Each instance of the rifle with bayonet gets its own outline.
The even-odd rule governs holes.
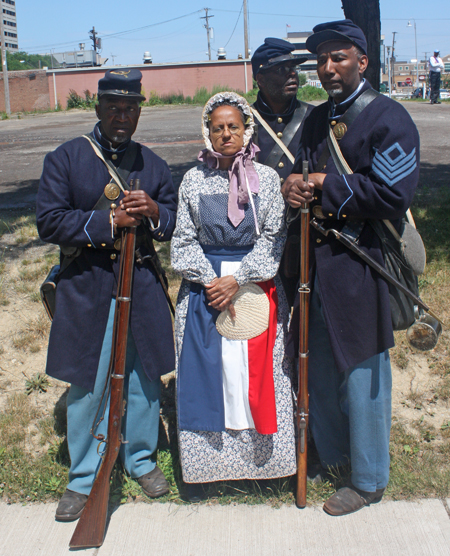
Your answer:
[[[307,473],[307,437],[309,410],[308,379],[308,361],[309,303],[310,295],[309,270],[310,213],[308,203],[302,203],[300,210],[301,215],[300,248],[300,269],[299,298],[299,378],[297,398],[297,422],[298,444],[297,483],[296,506],[303,509],[306,505]],[[308,173],[308,162],[303,160],[303,179],[306,184],[309,178]]]
[[[135,251],[136,227],[122,228],[122,235],[120,261],[120,268],[114,317],[113,337],[110,364],[107,381],[110,393],[107,435],[106,439],[99,435],[98,439],[106,444],[106,448],[102,456],[102,462],[86,504],[69,544],[70,548],[79,548],[98,547],[103,544],[107,520],[111,476],[123,439],[121,431],[122,418],[124,413],[124,402],[123,395],[131,297]],[[134,190],[139,189],[139,180],[136,179]],[[105,391],[109,390],[106,385]]]

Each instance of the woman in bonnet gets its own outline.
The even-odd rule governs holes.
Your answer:
[[[280,180],[275,170],[254,161],[258,147],[251,142],[254,126],[252,113],[246,100],[231,91],[215,94],[207,103],[202,113],[202,130],[206,148],[198,155],[202,164],[187,172],[180,187],[177,223],[171,245],[171,265],[183,278],[178,297],[175,324],[177,352],[177,403],[180,455],[183,479],[188,485],[188,496],[193,502],[201,497],[202,491],[198,484],[224,480],[277,478],[295,474],[296,466],[291,378],[292,362],[283,355],[289,309],[277,273],[285,241],[284,204],[280,191]],[[264,304],[263,317],[251,305],[241,314],[236,300],[236,312],[232,300],[238,298],[246,288],[253,288],[256,282],[257,298]],[[225,330],[217,331],[216,320],[223,311]]]

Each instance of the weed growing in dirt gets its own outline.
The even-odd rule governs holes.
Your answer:
[[[50,384],[47,375],[41,373],[37,373],[32,377],[30,378],[24,373],[26,380],[25,386],[27,395],[34,393],[32,392],[42,393],[46,392]]]

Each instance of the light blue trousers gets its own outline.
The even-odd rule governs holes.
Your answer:
[[[126,377],[124,383],[125,412],[122,423],[122,434],[126,443],[121,446],[120,457],[128,473],[135,479],[153,470],[156,464],[156,448],[158,443],[160,380],[150,381],[145,374],[132,335],[129,330],[126,359]],[[97,451],[99,443],[90,433],[106,379],[110,358],[115,304],[115,300],[112,300],[107,326],[101,352],[95,385],[93,393],[72,384],[67,399],[67,437],[71,462],[68,489],[83,494],[89,494],[101,461]],[[109,404],[108,400],[105,418],[96,430],[97,434],[107,435]]]
[[[392,382],[389,352],[380,353],[344,372],[337,371],[331,349],[328,332],[323,317],[318,289],[317,279],[310,302],[309,359],[310,428],[323,466],[338,466],[351,462],[352,474],[352,483],[358,488],[367,492],[386,487],[389,477],[389,445],[391,421],[391,394]]]

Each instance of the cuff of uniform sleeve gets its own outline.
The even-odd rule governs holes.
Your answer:
[[[86,244],[88,247],[99,248],[112,247],[114,243],[114,240],[111,236],[110,210],[93,210],[84,227],[84,231],[86,235]]]
[[[166,232],[173,217],[168,210],[157,202],[159,210],[159,217],[158,224],[159,225],[155,226],[150,218],[147,219],[149,223],[150,230],[155,240],[160,241],[164,241]]]
[[[353,196],[353,190],[351,189],[349,181],[345,175],[340,176],[333,174],[329,174],[324,178],[322,193],[322,211],[325,217],[328,218],[339,219],[346,218],[347,214],[346,209],[347,205]]]

